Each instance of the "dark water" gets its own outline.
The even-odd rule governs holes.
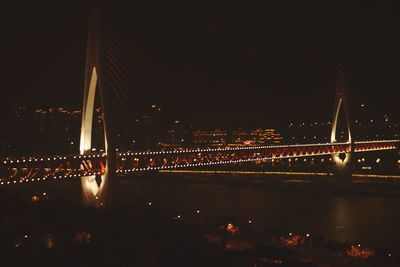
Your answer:
[[[245,188],[220,185],[194,184],[186,185],[147,183],[138,183],[122,182],[118,190],[120,197],[127,200],[131,198],[147,200],[158,203],[170,211],[180,213],[193,211],[197,209],[201,210],[205,221],[211,223],[221,216],[232,216],[240,221],[245,222],[252,220],[260,231],[266,227],[270,229],[285,230],[292,232],[310,232],[314,234],[319,234],[328,239],[342,242],[346,241],[355,242],[392,250],[400,248],[400,198],[384,196],[360,195],[342,195],[338,194],[285,190],[261,190],[247,187]]]
[[[140,201],[150,202],[174,214],[188,214],[200,209],[205,223],[212,223],[223,216],[232,216],[240,222],[246,222],[252,220],[257,230],[272,229],[294,232],[309,232],[313,234],[319,234],[328,239],[342,242],[348,241],[391,250],[400,250],[400,198],[381,195],[342,194],[301,190],[260,189],[255,186],[229,186],[229,176],[224,177],[225,184],[211,184],[200,180],[213,180],[213,175],[196,175],[186,174],[184,178],[187,181],[194,177],[198,180],[187,182],[166,181],[175,180],[174,175],[162,175],[156,179],[119,179],[114,188],[114,202],[128,204]],[[73,201],[79,201],[79,182],[67,182],[59,184],[44,184],[40,189],[48,192],[50,199],[56,199],[67,198]],[[26,196],[37,189],[24,188]],[[251,179],[255,177],[244,176],[236,179]]]

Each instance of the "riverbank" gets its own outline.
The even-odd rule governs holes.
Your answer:
[[[139,175],[141,174],[117,177],[122,180],[133,179],[139,182],[141,181],[163,183],[193,184],[214,185],[233,187],[253,188],[259,190],[284,190],[314,193],[320,193],[322,192],[343,195],[367,195],[384,196],[400,198],[400,175],[368,174],[353,174],[352,182],[348,187],[344,188],[336,183],[334,178],[331,174],[316,172],[290,172],[244,171],[220,170],[163,170],[149,175]]]

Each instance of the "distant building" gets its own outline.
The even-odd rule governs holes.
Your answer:
[[[194,145],[201,146],[217,146],[226,145],[227,141],[227,132],[222,130],[216,130],[206,131],[202,130],[198,130],[193,132],[193,141]]]
[[[199,130],[193,132],[193,141],[194,145],[199,146],[219,146],[232,145],[236,146],[241,145],[275,145],[280,144],[282,139],[280,134],[274,129],[265,129],[243,130],[241,129],[232,131],[229,136],[226,131],[217,129],[209,131]]]
[[[274,129],[265,129],[245,130],[240,129],[232,132],[232,143],[234,144],[247,145],[276,145],[280,144],[282,139],[280,133],[279,133]]]
[[[171,129],[167,131],[166,138],[166,143],[170,144],[181,145],[185,143],[186,135],[187,135],[185,129],[184,129],[181,127],[176,127],[175,129]]]

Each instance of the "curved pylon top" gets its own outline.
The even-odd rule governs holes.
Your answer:
[[[347,87],[345,82],[343,65],[339,63],[338,68],[338,75],[336,91],[334,108],[334,112],[332,122],[331,138],[330,141],[332,142],[336,142],[337,121],[338,121],[340,111],[342,106],[345,112],[346,123],[348,131],[348,142],[350,143],[352,142],[351,131],[348,108],[347,93]]]

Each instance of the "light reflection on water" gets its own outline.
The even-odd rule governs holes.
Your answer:
[[[341,241],[350,241],[351,233],[354,232],[354,228],[355,224],[353,215],[355,213],[352,206],[352,202],[345,198],[340,196],[332,197],[331,201],[330,208],[327,215],[328,225],[327,224],[328,229],[331,229],[330,233],[326,238],[335,239]]]
[[[201,210],[205,223],[212,223],[224,216],[231,216],[242,222],[253,221],[260,232],[264,229],[319,234],[328,239],[343,242],[347,241],[361,243],[372,246],[391,249],[399,247],[400,233],[400,198],[381,196],[341,195],[322,192],[314,193],[285,190],[260,190],[249,187],[235,187],[205,184],[179,184],[135,183],[125,182],[117,189],[120,201],[124,202],[131,201],[150,201],[159,205],[171,212],[190,212],[197,209]]]

